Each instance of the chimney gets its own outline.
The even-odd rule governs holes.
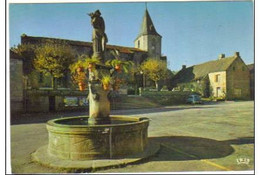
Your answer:
[[[218,58],[219,60],[223,58],[225,58],[225,54],[220,54]]]
[[[234,58],[240,57],[240,53],[239,52],[235,52],[234,56],[236,57]]]
[[[182,65],[182,69],[186,69],[186,65]]]

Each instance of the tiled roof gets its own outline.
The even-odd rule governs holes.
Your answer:
[[[26,35],[22,37],[22,43],[45,42],[54,41],[52,42],[63,43],[61,42],[68,43],[70,45],[75,46],[79,46],[92,47],[92,42],[88,42],[80,41],[71,40],[55,38],[42,37],[28,36],[26,36]],[[148,52],[137,48],[132,47],[128,47],[113,45],[107,45],[107,49],[117,49],[119,52],[124,53],[144,52]]]
[[[202,79],[207,76],[207,74],[214,72],[226,71],[229,67],[234,61],[237,57],[233,56],[232,57],[228,57],[217,60],[207,62],[197,65],[192,66],[181,70],[174,76],[174,81],[177,83],[184,83],[200,79]]]

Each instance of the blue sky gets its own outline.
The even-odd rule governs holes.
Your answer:
[[[253,2],[150,2],[146,5],[157,31],[162,37],[162,53],[167,56],[170,70],[179,70],[183,64],[190,66],[212,60],[216,59],[220,53],[224,53],[227,57],[233,55],[235,51],[239,51],[246,64],[254,63],[254,43]],[[144,13],[145,7],[145,3],[135,3],[86,3],[32,4],[9,4],[9,15],[10,47],[20,43],[20,36],[24,33],[31,36],[51,37],[84,41],[91,41],[91,34],[92,28],[90,23],[90,19],[86,14],[99,9],[101,12],[106,24],[106,31],[108,38],[108,44],[127,46],[133,47],[135,38],[137,37]]]

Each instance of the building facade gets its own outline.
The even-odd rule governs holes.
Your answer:
[[[174,82],[175,88],[181,90],[188,89],[199,93],[206,97],[212,97],[220,99],[226,99],[230,100],[235,99],[250,99],[250,76],[248,67],[245,64],[239,54],[239,52],[235,52],[233,56],[229,57],[225,57],[225,55],[221,54],[218,59],[197,65],[192,66],[187,68],[183,65],[183,69],[178,72],[174,77]]]

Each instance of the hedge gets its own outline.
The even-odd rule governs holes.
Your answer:
[[[187,92],[179,91],[160,91],[156,92],[152,91],[143,91],[142,94],[142,96],[151,100],[152,101],[161,105],[168,105],[181,104],[185,104],[186,102],[186,100],[190,94],[194,94],[193,92],[185,91]]]

